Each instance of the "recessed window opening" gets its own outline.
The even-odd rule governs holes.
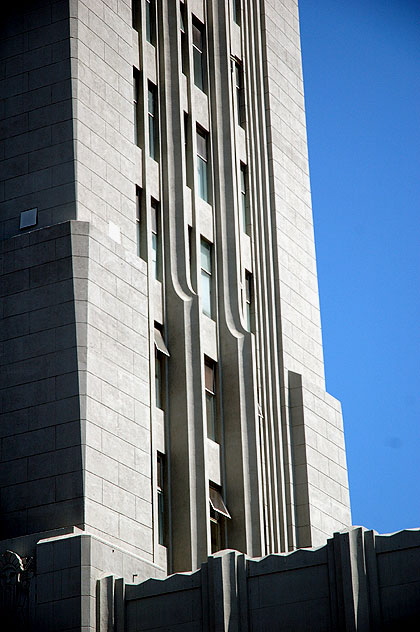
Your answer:
[[[158,524],[158,544],[165,546],[165,475],[165,458],[163,454],[159,453],[157,455],[157,502]]]
[[[149,143],[149,156],[156,161],[158,160],[159,137],[158,118],[157,95],[157,87],[149,81],[148,84],[148,121]]]
[[[248,180],[247,167],[242,162],[240,165],[240,209],[241,227],[243,232],[249,234],[250,228],[249,203],[248,194]]]
[[[197,174],[198,194],[200,198],[209,203],[209,174],[208,151],[208,134],[200,128],[197,128],[196,136],[197,148]]]
[[[244,92],[243,69],[242,64],[238,60],[234,60],[234,73],[235,95],[236,99],[235,100],[237,123],[244,128],[245,124],[245,105]]]
[[[161,280],[161,244],[160,221],[160,210],[159,203],[153,199],[151,201],[151,268],[153,277],[157,280]]]
[[[209,242],[202,238],[200,243],[201,253],[201,294],[202,312],[209,317],[212,318],[213,309],[212,308],[212,247]]]
[[[142,198],[142,191],[140,187],[136,185],[136,227],[137,249],[137,255],[141,257],[141,251],[142,247],[141,243],[142,233],[141,202]]]
[[[205,51],[205,30],[204,25],[194,18],[192,22],[193,50],[194,78],[194,82],[197,87],[204,92],[206,92],[206,74]]]
[[[180,2],[180,20],[181,42],[181,65],[183,74],[188,75],[189,59],[188,43],[187,30],[187,16],[185,3]]]
[[[146,0],[146,6],[145,4],[146,12],[146,40],[155,47],[156,43],[156,5],[155,0]]]
[[[205,376],[205,391],[206,413],[207,437],[217,442],[216,419],[217,412],[216,405],[216,394],[215,371],[215,363],[206,357],[204,366]]]
[[[134,143],[138,146],[140,146],[140,130],[139,119],[140,115],[139,108],[139,99],[140,77],[139,69],[133,68],[133,112],[134,134]]]
[[[132,0],[132,26],[135,30],[139,31],[140,30],[141,20],[141,10],[140,8],[141,0]]]
[[[211,548],[211,552],[214,553],[222,549],[224,545],[223,539],[223,535],[225,523],[225,520],[231,518],[230,514],[222,498],[221,489],[210,483],[209,491],[210,513]]]
[[[232,0],[232,16],[235,23],[240,26],[241,24],[241,0]]]
[[[248,270],[245,274],[245,302],[244,306],[245,318],[246,327],[248,331],[252,331],[252,295],[253,291],[252,282],[252,274]]]

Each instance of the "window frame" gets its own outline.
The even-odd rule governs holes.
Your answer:
[[[166,530],[165,491],[166,486],[165,483],[165,476],[166,462],[165,455],[157,451],[156,466],[156,481],[157,503],[157,520],[158,532],[157,534],[158,544],[162,546],[166,546]]]
[[[152,268],[153,278],[156,280],[161,281],[162,277],[162,250],[161,246],[160,205],[158,201],[151,197],[150,206],[151,222],[150,226],[151,238],[151,256],[150,263]]]
[[[159,118],[157,86],[150,81],[148,81],[147,91],[147,105],[148,129],[149,157],[158,162],[159,160]]]
[[[140,92],[140,71],[133,65],[133,123],[134,127],[133,136],[133,141],[139,148],[141,145],[141,136],[140,132],[141,128],[141,125],[139,125],[140,113],[140,102],[139,98]]]
[[[235,93],[235,97],[236,119],[237,123],[240,127],[245,128],[246,119],[245,114],[245,103],[244,80],[243,64],[238,58],[234,57],[232,61],[233,81]]]
[[[197,125],[196,130],[196,157],[197,165],[196,169],[197,173],[197,187],[199,198],[210,204],[210,181],[209,174],[210,170],[209,165],[209,136],[208,132]],[[200,142],[200,138],[204,143],[204,145]]]
[[[202,91],[202,92],[207,93],[207,72],[206,49],[206,38],[205,25],[198,20],[195,16],[193,16],[192,23],[192,36],[193,58],[193,63],[194,85]]]
[[[211,554],[215,553],[225,547],[224,536],[224,530],[226,523],[226,519],[231,519],[231,516],[223,500],[222,493],[222,489],[218,486],[210,482],[209,487],[209,502],[210,506],[209,511],[210,524],[211,542]]]
[[[213,309],[213,245],[203,237],[201,237],[200,242],[200,292],[202,313],[212,319],[214,310]],[[206,268],[203,264],[203,247],[207,249],[209,264]],[[207,279],[208,294],[204,292],[204,279]],[[207,305],[209,309],[206,309]]]
[[[205,355],[204,362],[204,385],[205,397],[206,419],[207,437],[216,442],[218,441],[217,422],[217,402],[216,379],[216,363]]]
[[[145,0],[145,19],[146,41],[153,46],[156,46],[156,0]]]
[[[235,24],[237,24],[240,28],[241,24],[241,19],[242,15],[241,6],[241,0],[232,0],[232,18]]]
[[[246,326],[247,331],[252,332],[253,326],[253,277],[252,273],[246,270],[245,273],[244,303],[244,315]]]
[[[136,227],[137,249],[137,254],[140,258],[142,254],[142,208],[141,210],[142,204],[142,190],[140,186],[136,185],[135,187],[136,199]]]

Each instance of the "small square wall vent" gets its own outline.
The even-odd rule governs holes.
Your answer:
[[[20,229],[23,229],[37,225],[37,218],[38,208],[33,208],[28,210],[21,212],[20,217]]]

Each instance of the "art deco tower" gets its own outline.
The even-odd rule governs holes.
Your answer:
[[[1,200],[0,213],[2,266],[1,493],[1,532],[4,546],[23,556],[40,555],[78,542],[80,562],[91,573],[114,572],[140,578],[196,568],[213,551],[229,546],[253,556],[323,544],[327,536],[351,523],[340,404],[325,391],[319,306],[309,183],[297,0],[69,0],[38,0],[8,9],[1,26]],[[38,562],[37,573],[50,573]]]

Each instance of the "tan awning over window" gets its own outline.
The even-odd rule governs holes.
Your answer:
[[[162,353],[169,357],[170,355],[162,336],[162,334],[156,327],[154,330],[154,340],[156,349]]]
[[[228,518],[231,518],[230,514],[222,498],[220,492],[216,489],[210,486],[209,495],[209,499],[211,508],[215,511],[223,515]]]

